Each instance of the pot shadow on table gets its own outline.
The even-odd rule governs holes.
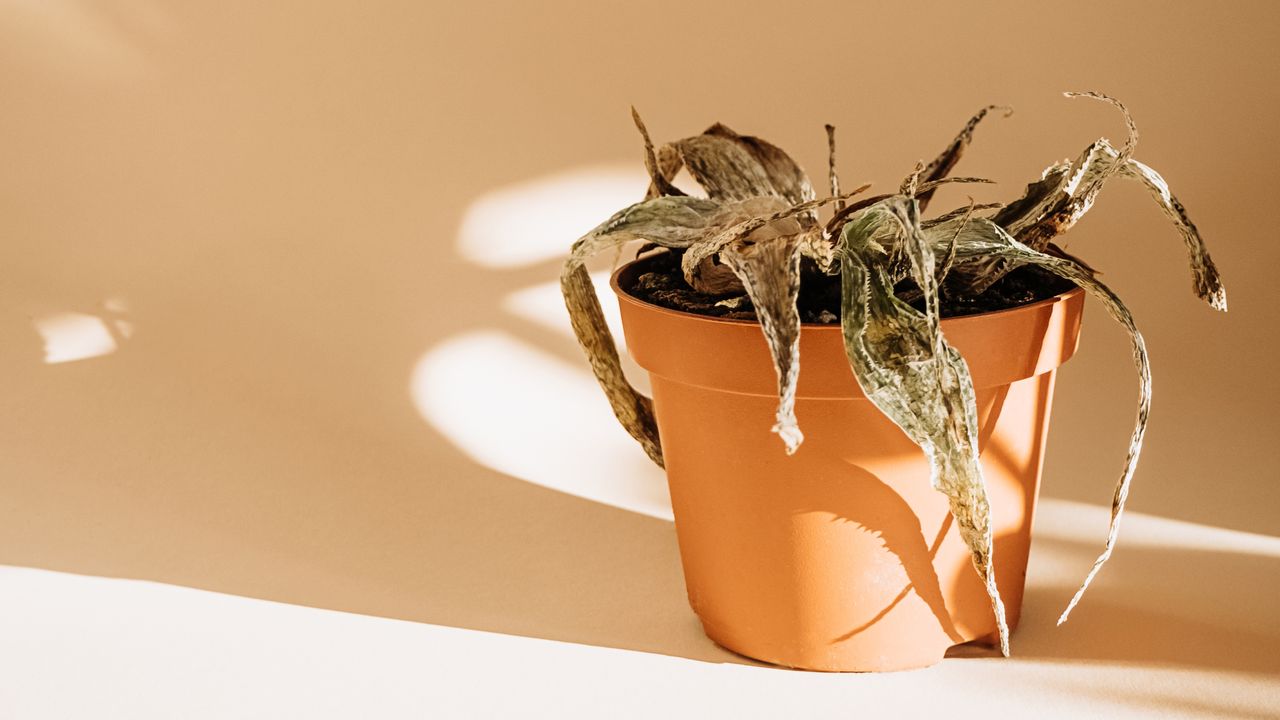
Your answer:
[[[1118,667],[1114,674],[1084,680],[1069,671],[1051,681],[1059,691],[1096,697],[1099,701],[1127,703],[1145,709],[1160,707],[1177,716],[1273,718],[1274,711],[1248,705],[1252,700],[1227,693],[1202,695],[1178,690],[1178,682],[1134,683],[1125,668],[1157,668],[1223,672],[1270,679],[1280,674],[1280,637],[1275,633],[1274,599],[1279,592],[1280,558],[1253,554],[1146,547],[1126,547],[1122,544],[1065,624],[1058,626],[1056,621],[1076,588],[1075,584],[1028,583],[1020,627],[1011,635],[1012,657],[1016,660],[1038,660],[1087,666],[1102,663]],[[1080,575],[1069,580],[1080,580],[1099,549],[1099,545],[1038,536],[1033,542],[1030,574],[1035,578],[1038,565],[1067,558]],[[997,649],[980,641],[954,646],[946,656],[950,662],[999,661]]]
[[[1058,536],[1052,524],[1041,522],[1033,533],[1022,619],[1012,638],[1014,653],[1019,657],[1197,667],[1256,673],[1280,673],[1280,640],[1268,598],[1280,597],[1280,556],[1190,547],[1171,547],[1121,542],[1066,623],[1060,626],[1056,622],[1105,543],[1105,532],[1099,532],[1096,543]],[[947,657],[991,656],[995,650],[979,642],[954,646]],[[984,448],[984,455],[999,463],[1015,462],[998,441]],[[1072,511],[1073,519],[1089,508],[1058,505],[1058,512]],[[1040,514],[1053,499],[1041,503]]]
[[[1014,657],[1051,660],[1187,667],[1273,675],[1280,672],[1280,636],[1276,636],[1272,603],[1279,590],[1280,558],[1242,553],[1147,547],[1120,547],[1064,625],[1056,622],[1077,586],[1036,582],[1037,563],[1069,558],[1071,567],[1079,569],[1079,581],[1102,545],[1042,537],[1034,538],[1030,574],[1021,624],[1011,637]],[[976,642],[953,647],[947,657],[995,657],[995,648]]]

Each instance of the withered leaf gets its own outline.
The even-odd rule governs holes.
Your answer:
[[[604,391],[619,422],[642,446],[649,457],[659,465],[663,464],[660,442],[650,400],[637,392],[624,375],[613,337],[605,321],[598,297],[584,265],[587,259],[599,252],[633,240],[644,240],[669,248],[686,248],[705,234],[709,222],[720,210],[720,203],[702,198],[682,196],[657,198],[633,205],[619,212],[575,242],[561,273],[561,287],[574,332],[589,361],[596,379]]]
[[[837,167],[836,158],[835,127],[830,124],[824,125],[828,141],[828,163],[829,185],[829,194],[834,197],[840,195],[840,185]],[[837,213],[842,210],[844,206],[844,201],[836,201],[835,210]]]
[[[728,245],[721,254],[723,261],[741,280],[757,312],[774,364],[778,379],[779,402],[773,431],[782,438],[787,454],[793,454],[804,440],[795,415],[796,392],[799,372],[799,339],[801,326],[797,303],[800,286],[800,259],[798,233],[751,242],[739,242]]]
[[[1106,180],[1117,175],[1141,181],[1156,203],[1177,228],[1186,246],[1193,275],[1193,289],[1196,295],[1218,310],[1227,310],[1226,293],[1217,269],[1197,228],[1178,199],[1173,195],[1163,177],[1155,170],[1131,157],[1137,134],[1132,119],[1122,105],[1106,96],[1087,94],[1111,102],[1123,111],[1130,133],[1124,149],[1116,150],[1104,137],[1091,144],[1074,164],[1054,164],[1046,169],[1040,180],[1028,185],[1024,195],[995,215],[992,220],[1017,239],[1037,250],[1059,256],[1067,255],[1052,245],[1052,238],[1069,228],[1089,210]],[[958,293],[978,295],[1021,262],[1015,257],[980,257],[957,264],[948,285]]]
[[[773,429],[780,437],[788,454],[793,454],[804,440],[795,416],[795,402],[798,379],[800,318],[797,305],[801,279],[800,260],[802,254],[814,254],[816,246],[822,242],[822,232],[818,226],[802,227],[799,217],[821,206],[863,191],[867,185],[839,198],[825,198],[789,205],[777,197],[756,198],[736,204],[716,218],[719,223],[730,217],[733,224],[688,248],[682,258],[682,269],[688,282],[695,287],[706,282],[704,269],[713,256],[719,256],[725,267],[735,275],[756,309],[778,378],[779,404]],[[717,281],[716,287],[731,293],[735,289]],[[759,214],[771,207],[776,209],[767,214]]]
[[[1125,330],[1130,340],[1133,360],[1139,380],[1139,397],[1134,430],[1131,436],[1125,462],[1113,496],[1111,522],[1105,547],[1058,621],[1065,622],[1085,591],[1111,555],[1118,537],[1120,523],[1145,434],[1151,403],[1151,374],[1145,343],[1128,309],[1116,294],[1092,273],[1070,260],[1039,252],[1019,242],[998,225],[986,219],[974,218],[959,228],[954,237],[954,247],[957,257],[1005,258],[1020,264],[1035,264],[1071,281],[1102,302],[1107,311]],[[936,249],[943,242],[947,232],[955,230],[944,225],[932,228],[930,238]]]
[[[1137,129],[1131,116],[1123,104],[1111,97],[1100,93],[1087,92],[1083,93],[1066,93],[1066,97],[1086,97],[1110,103],[1122,113],[1129,133],[1124,144],[1118,154],[1118,162],[1094,167],[1101,157],[1106,157],[1102,147],[1109,147],[1108,141],[1101,139],[1090,145],[1073,165],[1071,173],[1052,207],[1025,227],[1013,232],[1014,237],[1024,244],[1041,252],[1053,238],[1069,229],[1089,210],[1105,183],[1131,156],[1138,139]]]
[[[717,123],[703,132],[705,136],[723,138],[744,148],[759,164],[768,182],[768,188],[760,187],[756,194],[773,194],[784,198],[795,205],[815,199],[816,195],[808,176],[788,154],[776,146],[758,137],[741,135],[721,123]]]
[[[920,228],[917,206],[911,197],[895,196],[857,212],[844,226],[837,249],[842,269],[842,331],[847,356],[867,397],[923,450],[930,463],[932,486],[947,496],[958,527],[991,599],[1003,655],[1009,653],[1007,620],[992,566],[993,544],[986,487],[978,457],[976,403],[971,379],[964,360],[941,334],[933,249]],[[911,276],[923,290],[925,310],[920,312],[894,295],[894,281],[888,270],[891,257],[899,250],[908,257]]]
[[[634,124],[642,137],[645,156],[645,166],[651,181],[650,187],[646,195],[646,199],[655,198],[661,196],[677,196],[687,194],[673,185],[663,173],[655,152],[653,144],[647,128],[634,105],[631,109]]]
[[[971,117],[952,141],[921,173],[921,181],[926,182],[942,179],[954,168],[971,142],[974,131],[991,110],[1005,110],[1005,118],[1012,114],[1013,108],[991,105],[983,108]],[[917,200],[921,214],[925,211],[933,196],[935,187],[918,193]]]
[[[1198,230],[1181,203],[1172,193],[1163,177],[1152,168],[1132,158],[1121,161],[1121,153],[1102,140],[1091,173],[1104,174],[1114,165],[1119,165],[1118,175],[1140,181],[1148,190],[1153,199],[1178,230],[1184,241],[1193,275],[1193,292],[1216,310],[1227,311],[1226,292],[1216,267]]]
[[[758,197],[735,203],[726,204],[714,220],[714,225],[721,230],[691,245],[682,258],[682,271],[687,282],[696,289],[701,281],[700,272],[709,260],[731,244],[749,238],[756,240],[785,235],[796,235],[809,226],[801,220],[805,215],[824,205],[845,200],[866,190],[870,185],[863,185],[844,195],[812,200],[792,205],[775,196]]]

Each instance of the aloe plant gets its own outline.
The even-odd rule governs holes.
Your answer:
[[[895,193],[859,198],[868,184],[842,194],[836,168],[834,127],[827,125],[830,195],[819,200],[806,173],[781,149],[759,138],[741,135],[718,123],[699,135],[655,147],[639,115],[633,112],[651,182],[645,199],[620,211],[575,242],[560,279],[574,330],[619,421],[659,466],[664,461],[650,401],[628,384],[584,263],[592,255],[637,239],[679,256],[683,280],[693,290],[747,298],[756,311],[776,370],[779,400],[774,428],[789,455],[804,441],[795,412],[801,320],[797,308],[805,267],[840,279],[840,322],[848,360],[867,397],[920,447],[930,462],[932,487],[945,495],[993,606],[1003,655],[1009,654],[1007,622],[993,570],[989,505],[979,459],[975,396],[967,364],[941,333],[940,297],[978,297],[1013,269],[1031,264],[1066,279],[1097,298],[1128,334],[1139,382],[1138,408],[1126,458],[1115,490],[1106,545],[1058,621],[1064,623],[1113,550],[1144,437],[1151,400],[1151,375],[1145,343],[1125,305],[1088,266],[1053,243],[1089,210],[1105,183],[1115,175],[1141,181],[1181,234],[1189,254],[1195,294],[1217,310],[1227,310],[1225,290],[1198,231],[1159,173],[1132,158],[1138,132],[1124,105],[1099,93],[1066,93],[1110,103],[1123,115],[1128,133],[1119,150],[1103,137],[1088,146],[1075,160],[1052,164],[1016,200],[1004,205],[968,205],[927,220],[922,217],[939,184],[986,180],[947,177],[971,142],[975,129],[996,105],[979,110],[932,163],[917,165]],[[685,167],[707,197],[689,196],[672,183]],[[821,223],[818,212],[833,205],[831,217]]]

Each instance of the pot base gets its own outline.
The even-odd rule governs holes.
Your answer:
[[[943,660],[953,648],[965,646],[982,646],[998,654],[999,642],[997,633],[992,633],[960,643],[932,646],[917,645],[910,648],[900,648],[891,655],[863,656],[854,659],[843,657],[840,652],[817,653],[811,648],[801,649],[797,653],[784,656],[771,655],[767,649],[754,649],[748,639],[736,638],[730,633],[721,633],[705,622],[701,622],[704,634],[719,647],[750,660],[789,669],[819,672],[895,672],[922,669],[936,664]]]

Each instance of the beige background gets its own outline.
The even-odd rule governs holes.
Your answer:
[[[1194,300],[1180,240],[1139,186],[1116,181],[1067,241],[1126,298],[1149,342],[1155,378],[1154,417],[1131,503],[1138,513],[1258,536],[1280,535],[1276,274],[1280,258],[1274,224],[1280,105],[1280,13],[1274,3],[1150,3],[740,4],[716,10],[683,3],[165,2],[0,1],[0,496],[0,564],[98,576],[134,578],[335,610],[706,660],[730,660],[701,636],[684,602],[670,523],[535,485],[476,461],[419,411],[410,388],[415,367],[432,348],[476,330],[497,332],[584,369],[573,341],[506,311],[505,295],[555,278],[556,258],[486,265],[458,251],[464,217],[484,197],[573,172],[636,173],[641,155],[626,109],[637,104],[658,140],[695,133],[717,119],[786,147],[820,180],[825,173],[824,121],[839,126],[843,180],[893,187],[917,159],[932,157],[974,110],[989,102],[1015,106],[1014,117],[987,121],[958,171],[999,181],[978,200],[1009,199],[1046,166],[1124,128],[1107,107],[1060,97],[1061,90],[1102,90],[1126,101],[1143,132],[1136,156],[1163,172],[1200,226],[1226,279],[1231,311],[1221,316]],[[1276,591],[1277,556],[1123,547],[1098,589],[1130,587],[1129,600],[1081,606],[1078,634],[1036,645],[1049,657],[1275,674],[1275,618],[1237,595],[1244,586]],[[1105,507],[1122,460],[1136,390],[1123,335],[1091,304],[1081,353],[1062,373],[1043,490],[1047,497]],[[114,334],[115,353],[49,365],[38,323],[62,312],[100,318]],[[1114,632],[1189,596],[1195,608],[1246,607],[1228,620],[1165,618],[1186,641],[1146,642]],[[1096,521],[1071,570],[1081,572],[1104,537]],[[547,407],[538,424],[571,423],[576,407]],[[480,393],[474,406],[501,416],[506,397]],[[1066,597],[1062,592],[1027,602],[1048,617]],[[619,452],[620,466],[644,459],[636,448]],[[1121,561],[1143,581],[1125,586]],[[952,190],[935,208],[964,201]],[[573,207],[572,194],[543,199]]]

